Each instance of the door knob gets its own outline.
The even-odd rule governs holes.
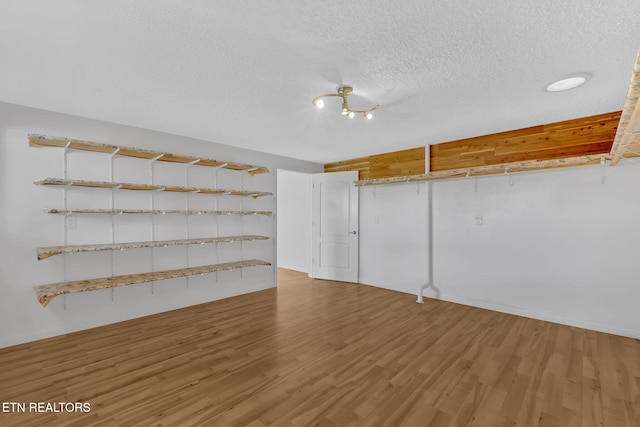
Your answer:
[[[353,235],[357,234],[357,231],[353,230],[355,231],[351,231],[350,234],[355,234]]]

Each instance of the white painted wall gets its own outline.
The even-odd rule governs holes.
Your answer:
[[[277,250],[279,267],[309,273],[311,266],[311,174],[278,169],[277,174],[277,213],[278,245]]]
[[[640,217],[640,199],[635,196],[640,176],[640,166],[625,162],[614,168],[606,167],[607,181],[602,185],[600,166],[591,166],[513,174],[513,186],[509,186],[509,178],[503,175],[478,178],[477,193],[472,178],[434,182],[434,272],[436,289],[426,289],[425,296],[607,332],[640,338],[640,289],[636,265],[640,235],[636,219]],[[372,188],[361,191],[361,280],[365,283],[412,293],[427,280],[426,190],[416,195],[415,184],[377,187],[374,197]],[[476,215],[483,215],[483,225],[475,225]]]
[[[109,289],[57,297],[45,308],[39,304],[32,286],[63,281],[64,257],[59,255],[38,262],[36,258],[37,246],[62,245],[64,238],[64,217],[42,213],[43,208],[61,208],[64,192],[59,188],[36,186],[32,181],[46,177],[61,177],[63,173],[63,150],[58,148],[29,148],[27,133],[39,133],[268,166],[272,173],[253,176],[221,169],[217,179],[219,187],[238,188],[276,192],[276,168],[312,172],[322,171],[320,165],[177,136],[0,103],[0,281],[0,347],[71,332],[275,286],[275,267],[263,267],[225,272],[157,282],[154,286],[143,284],[115,289],[113,297]],[[111,252],[73,254],[66,257],[67,280],[158,270],[253,258],[263,259],[276,265],[275,218],[262,216],[240,217],[231,216],[217,218],[204,215],[189,217],[190,237],[201,237],[213,235],[260,234],[272,237],[266,241],[226,244],[191,247],[187,256],[187,247],[156,248],[151,257],[151,249],[137,249],[114,253],[113,271],[111,267]],[[275,197],[247,198],[157,193],[156,209],[185,209],[188,196],[190,207],[195,209],[250,210],[276,210]],[[111,242],[111,215],[77,215],[76,228],[68,230],[68,244]],[[109,180],[108,155],[75,152],[69,155],[69,178]],[[145,215],[114,216],[116,241],[150,240],[152,235],[151,218]],[[150,173],[149,163],[139,159],[115,158],[114,180],[149,183]],[[186,238],[187,218],[182,215],[155,216],[155,239]],[[109,207],[110,191],[97,189],[73,189],[68,192],[69,207]],[[185,166],[160,162],[155,165],[155,182],[182,186],[186,181]],[[150,208],[151,196],[147,193],[120,191],[116,193],[116,207]],[[195,186],[212,186],[214,177],[212,168],[194,166],[189,169],[189,184]]]
[[[418,184],[399,184],[360,188],[360,282],[385,288],[416,294],[420,285],[426,282],[428,273],[427,266],[427,212],[426,183]]]
[[[441,182],[434,187],[435,282],[444,299],[617,334],[640,337],[640,290],[636,265],[640,232],[636,224],[640,214],[640,200],[635,196],[640,175],[640,167],[629,163],[606,169],[608,177],[602,185],[600,166],[588,166],[514,175],[514,184],[511,188],[506,177],[496,176],[479,179],[477,193],[469,180]],[[483,215],[483,225],[476,226],[473,221],[478,214]]]

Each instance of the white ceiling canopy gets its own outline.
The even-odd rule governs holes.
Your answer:
[[[420,0],[393,2],[379,0],[325,1],[225,1],[22,0],[0,2],[0,101],[165,132],[322,163],[553,122],[622,109],[633,64],[640,44],[640,2],[636,0],[602,1],[512,0],[427,2]],[[316,109],[311,99],[346,85],[354,87],[348,103],[355,110],[381,104],[372,120],[350,119],[336,112],[340,107]],[[587,84],[565,92],[545,93],[546,84],[571,73],[590,73]]]

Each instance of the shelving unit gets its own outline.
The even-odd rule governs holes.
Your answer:
[[[245,204],[243,200],[239,210],[218,210],[218,197],[239,196],[241,200],[271,196],[272,192],[245,190],[243,177],[270,172],[266,167],[234,162],[228,162],[149,150],[34,134],[29,134],[30,147],[52,147],[63,148],[63,178],[46,178],[34,181],[36,185],[61,187],[63,191],[63,205],[61,209],[52,208],[44,209],[44,213],[64,216],[106,214],[111,216],[111,242],[104,243],[68,245],[68,229],[65,222],[63,245],[56,246],[43,246],[36,249],[37,259],[42,260],[58,255],[63,255],[63,281],[34,287],[40,303],[45,307],[55,296],[109,288],[113,289],[118,287],[151,282],[151,292],[155,281],[184,277],[188,280],[189,276],[214,273],[218,282],[218,272],[239,269],[242,275],[243,268],[273,265],[269,262],[255,259],[244,260],[243,243],[269,239],[269,237],[255,234],[244,235],[244,221],[234,227],[241,228],[239,235],[220,236],[219,222],[215,220],[214,237],[191,237],[189,215],[211,215],[215,217],[233,215],[240,217],[251,216],[272,216],[272,211],[254,210],[245,210]],[[111,275],[106,277],[67,281],[67,256],[78,253],[111,251]],[[68,152],[87,151],[109,155],[109,181],[73,179],[68,178]],[[115,216],[150,214],[150,240],[119,243],[115,241]],[[148,248],[150,252],[152,271],[123,275],[114,275],[114,251]],[[117,155],[149,161],[150,183],[127,183],[114,181],[114,159]],[[69,208],[67,193],[73,188],[98,189],[110,190],[109,208]],[[168,214],[180,214],[186,217],[186,239],[156,240],[156,216]],[[155,248],[181,245],[186,247],[186,267],[168,270],[155,271],[154,254]],[[155,184],[154,165],[157,161],[181,164],[185,167],[185,186]],[[151,194],[149,209],[116,208],[114,194],[121,190],[147,192]],[[195,245],[202,245],[216,243],[212,264],[199,266],[190,266],[190,248]],[[189,170],[193,165],[213,168],[213,187],[197,187],[189,185]],[[185,209],[156,209],[156,195],[161,192],[184,194]],[[240,189],[223,189],[217,187],[217,175],[221,168],[240,173]],[[239,242],[239,261],[220,262],[217,244]],[[215,196],[213,209],[191,209],[190,197],[200,198],[199,194]],[[225,224],[233,227],[234,222]]]
[[[111,214],[115,215],[128,214],[153,214],[158,215],[173,214],[196,215],[208,214],[215,215],[255,215],[272,216],[272,211],[230,211],[208,210],[156,210],[134,209],[63,209],[47,208],[43,211],[48,214],[61,214],[65,215],[78,214]]]
[[[164,247],[182,245],[190,245],[214,243],[230,243],[244,241],[268,240],[269,238],[265,236],[253,235],[241,235],[239,236],[209,237],[207,238],[182,239],[159,241],[129,242],[106,244],[76,245],[40,247],[36,250],[38,260],[45,259],[57,255],[68,253],[76,253],[89,252],[143,248]]]
[[[228,169],[240,171],[247,171],[252,175],[270,172],[266,167],[246,164],[209,159],[185,155],[180,155],[150,150],[127,147],[59,137],[36,134],[28,134],[30,147],[54,147],[111,154],[130,157],[168,162],[190,164],[196,164],[200,166],[218,167]]]
[[[174,192],[225,195],[244,196],[256,198],[273,195],[269,192],[231,190],[212,188],[204,188],[142,184],[96,181],[66,179],[54,178],[44,178],[33,182],[37,185],[77,187],[104,188],[120,190],[155,191]]]
[[[190,276],[229,270],[260,266],[271,266],[271,263],[254,259],[250,260],[202,266],[126,275],[114,276],[99,278],[66,282],[55,283],[44,285],[34,287],[40,304],[47,306],[50,301],[57,296],[61,295],[113,288],[156,281]]]

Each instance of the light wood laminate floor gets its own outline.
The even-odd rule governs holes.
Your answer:
[[[308,279],[304,274],[280,269],[277,288],[0,350],[0,402],[89,402],[92,410],[87,413],[0,413],[0,426],[89,425],[244,426],[526,426],[591,427],[640,426],[640,341],[429,299],[422,305],[415,304],[415,296],[362,285]]]

